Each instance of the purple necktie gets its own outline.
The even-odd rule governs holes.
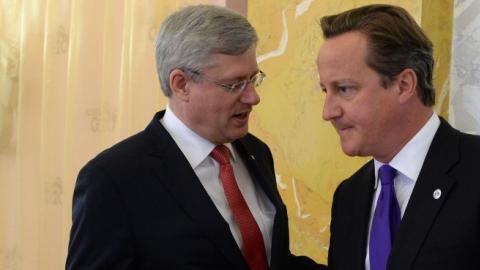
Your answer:
[[[400,217],[400,211],[397,199],[396,200],[394,185],[394,178],[397,171],[387,164],[380,167],[378,174],[381,182],[382,188],[377,203],[372,222],[370,236],[369,248],[370,270],[386,270],[388,259],[394,239],[395,234],[399,227],[401,218]]]

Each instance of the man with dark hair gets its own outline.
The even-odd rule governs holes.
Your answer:
[[[259,70],[256,59],[257,36],[255,30],[244,17],[228,9],[209,5],[187,7],[170,15],[162,24],[157,40],[156,49],[157,69],[163,92],[169,99],[167,109],[157,113],[146,129],[104,151],[88,163],[79,173],[73,197],[73,220],[66,269],[111,270],[171,269],[176,270],[274,270],[321,269],[310,258],[293,256],[289,250],[288,224],[286,209],[277,190],[272,156],[268,146],[248,132],[248,120],[253,107],[261,101],[255,88],[261,84],[266,74]]]
[[[331,123],[338,133],[343,151],[350,156],[373,156],[372,160],[339,185],[333,199],[329,259],[329,269],[354,270],[394,270],[427,269],[444,270],[480,269],[480,173],[476,159],[480,149],[480,137],[465,134],[453,128],[444,120],[435,114],[432,107],[435,99],[432,81],[433,59],[431,42],[411,16],[403,8],[387,5],[369,5],[322,18],[321,25],[325,39],[318,56],[317,63],[321,86],[325,94],[323,118]]]

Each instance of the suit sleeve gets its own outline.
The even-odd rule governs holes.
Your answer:
[[[331,212],[330,233],[330,240],[328,258],[329,265],[331,269],[335,269],[335,265],[332,264],[333,260],[333,257],[335,253],[336,239],[335,240],[336,233],[335,231],[337,226],[336,223],[337,222],[336,217],[338,210],[338,199],[341,187],[344,182],[342,182],[337,188],[335,191],[332,202]]]
[[[122,199],[112,180],[103,169],[91,162],[84,168],[80,171],[76,184],[73,197],[72,218],[72,226],[66,264],[66,270],[88,269],[92,270],[101,269],[115,269],[120,270],[135,269],[134,262],[134,244],[131,235],[126,213],[123,206]]]
[[[318,264],[310,258],[305,256],[296,256],[292,254],[291,253],[290,262],[290,268],[287,269],[306,270],[326,270],[328,269],[326,265]]]

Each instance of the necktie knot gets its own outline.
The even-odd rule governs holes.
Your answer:
[[[382,186],[386,185],[393,184],[394,177],[396,176],[397,170],[387,164],[385,164],[379,168],[379,176]]]
[[[211,157],[221,165],[225,165],[230,163],[230,150],[224,145],[217,145],[212,151],[210,155]]]

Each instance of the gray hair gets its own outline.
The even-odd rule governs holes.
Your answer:
[[[243,53],[256,43],[258,38],[255,30],[245,17],[229,9],[212,5],[198,5],[187,7],[175,12],[168,16],[162,24],[157,37],[156,44],[156,60],[157,70],[162,90],[165,96],[170,97],[172,93],[170,86],[169,79],[171,71],[178,68],[188,71],[200,72],[204,69],[214,65],[211,58],[212,54],[217,53],[232,55],[239,55]]]

